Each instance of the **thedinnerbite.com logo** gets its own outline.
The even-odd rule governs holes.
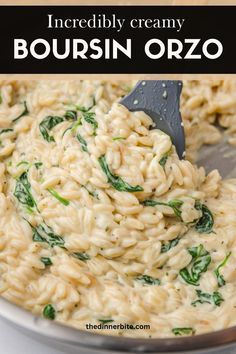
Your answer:
[[[85,326],[86,330],[130,330],[150,330],[150,328],[151,328],[149,324],[140,324],[120,323],[114,323],[114,321],[112,320],[103,320],[98,322],[101,322],[97,324],[91,323],[87,323]]]

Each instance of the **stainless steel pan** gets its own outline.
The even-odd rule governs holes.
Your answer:
[[[202,354],[211,352],[225,354],[236,353],[236,326],[228,329],[207,334],[190,337],[171,338],[161,339],[139,339],[100,335],[81,330],[77,330],[54,322],[37,317],[0,297],[0,316],[12,325],[27,335],[41,342],[54,347],[68,354],[79,354],[132,353],[198,353]]]

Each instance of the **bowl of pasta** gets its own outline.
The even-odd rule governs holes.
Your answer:
[[[181,99],[181,110],[186,138],[186,153],[184,159],[180,159],[169,136],[154,126],[150,117],[143,112],[131,112],[119,103],[120,98],[131,90],[135,83],[126,81],[53,80],[10,80],[0,82],[0,315],[13,325],[39,339],[72,353],[81,352],[143,352],[158,353],[219,350],[223,353],[223,347],[233,346],[236,339],[236,218],[236,175],[235,171],[236,119],[236,81],[184,81]]]

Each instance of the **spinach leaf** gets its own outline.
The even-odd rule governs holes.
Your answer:
[[[25,172],[17,179],[15,188],[14,195],[16,197],[20,203],[30,208],[32,208],[37,205],[30,191],[31,187],[31,186],[28,180],[27,173],[28,172]]]
[[[81,126],[81,118],[77,118],[77,110],[81,112],[83,119],[93,126],[94,130],[94,136],[96,132],[97,127],[98,129],[98,124],[96,120],[95,119],[95,114],[94,112],[90,112],[90,110],[96,103],[94,97],[93,99],[93,103],[91,107],[87,108],[77,105],[74,106],[75,109],[69,110],[66,111],[63,118],[66,120],[71,120],[75,121],[75,123],[65,130],[62,136],[64,136],[66,132],[70,130],[73,132],[75,132],[75,131],[80,124]]]
[[[29,182],[28,177],[26,172],[23,172],[21,176],[19,177],[19,181],[21,181],[21,182],[25,187],[29,189],[30,187],[31,189],[31,186]]]
[[[196,286],[199,285],[199,280],[202,273],[207,271],[208,265],[209,265],[211,261],[211,257],[209,253],[209,252],[204,249],[203,245],[200,244],[199,246],[188,249],[188,251],[192,257],[192,267],[189,269],[186,267],[180,270],[179,274],[183,279],[186,283]]]
[[[214,218],[211,212],[205,204],[201,204],[198,200],[195,204],[195,207],[196,209],[201,211],[202,212],[202,216],[198,220],[195,226],[195,229],[200,233],[208,233],[212,232],[213,224],[214,226]]]
[[[192,335],[196,332],[195,331],[192,327],[181,327],[177,328],[174,328],[172,329],[172,333],[177,336],[188,335]]]
[[[0,93],[0,103],[1,105],[3,101],[2,96]]]
[[[200,290],[196,290],[196,292],[198,297],[199,298],[191,303],[194,307],[199,303],[200,304],[206,303],[210,304],[213,302],[216,306],[220,306],[221,304],[224,300],[222,296],[219,292],[213,292],[213,294],[205,293]]]
[[[74,257],[82,261],[87,262],[85,261],[90,260],[90,257],[87,253],[83,252],[76,252],[72,254]]]
[[[181,218],[181,213],[182,213],[181,209],[180,209],[183,204],[183,201],[179,200],[180,199],[176,199],[170,200],[170,201],[166,203],[166,202],[157,201],[150,199],[149,201],[148,199],[144,201],[141,203],[145,206],[153,206],[153,207],[157,205],[162,205],[167,206],[172,208],[174,212],[177,217]]]
[[[50,247],[59,246],[57,247],[65,248],[64,245],[65,242],[62,236],[56,234],[51,227],[46,224],[46,223],[38,225],[39,226],[34,227],[30,222],[25,219],[31,227],[33,234],[32,238],[34,242],[40,242],[49,244]]]
[[[81,121],[80,117],[78,120],[77,118],[77,121],[72,125],[71,130],[73,132],[75,132],[78,127],[82,124]]]
[[[26,101],[24,101],[24,110],[23,111],[19,116],[12,120],[12,122],[16,122],[18,120],[23,116],[30,114],[29,113],[27,106]]]
[[[224,301],[224,300],[222,296],[219,292],[213,292],[212,298],[214,303],[216,306],[220,306],[222,304],[220,303]]]
[[[81,123],[81,120],[80,118],[78,119],[69,127],[63,132],[62,137],[64,136],[66,132],[71,130],[71,132],[75,132],[79,125],[80,127]]]
[[[197,303],[203,304],[204,303],[209,303],[209,304],[211,303],[212,295],[207,293],[204,293],[200,290],[196,290],[196,291],[198,298],[198,299],[192,302],[191,305],[193,305],[194,307],[198,304]]]
[[[133,186],[130,185],[126,182],[120,177],[116,175],[112,174],[112,173],[109,168],[106,160],[105,155],[102,155],[98,160],[101,167],[104,173],[106,174],[108,182],[117,190],[120,191],[134,192],[143,191],[143,188],[140,186],[139,185]]]
[[[27,165],[28,167],[28,169],[34,165],[36,168],[37,169],[38,169],[44,164],[41,162],[36,162],[33,164],[28,162],[28,161],[23,160],[19,162],[16,166],[18,167],[22,165]]]
[[[56,316],[56,312],[54,308],[51,304],[48,304],[44,307],[43,312],[43,316],[47,319],[54,320]]]
[[[220,274],[220,270],[227,262],[231,254],[231,251],[218,266],[214,272],[217,278],[218,286],[221,287],[225,285],[225,283],[226,283],[224,278],[222,274]]]
[[[83,106],[77,105],[75,106],[77,110],[83,113],[85,113],[89,111],[92,107],[87,108]]]
[[[122,137],[118,137],[120,136],[112,138],[113,141],[122,140],[126,140],[126,138]]]
[[[154,278],[148,275],[139,275],[141,276],[137,276],[135,280],[145,285],[160,285],[160,280],[158,278]]]
[[[82,115],[85,121],[91,125],[92,125],[94,130],[94,134],[96,134],[96,129],[98,128],[98,124],[96,120],[95,119],[95,113],[93,112],[83,112]]]
[[[82,185],[83,188],[85,188],[89,195],[90,195],[96,198],[96,199],[100,199],[98,197],[98,195],[94,190],[94,192],[89,190],[85,185]]]
[[[57,125],[64,121],[64,118],[59,116],[47,116],[47,117],[43,119],[39,125],[39,128],[42,135],[45,140],[49,142],[55,142],[55,140],[53,136],[48,133]]]
[[[60,196],[58,192],[51,188],[49,188],[47,189],[49,193],[53,196],[60,202],[64,205],[67,206],[70,204],[69,200],[66,199],[61,196]]]
[[[112,319],[98,319],[98,321],[104,324],[110,323],[115,321]]]
[[[208,251],[207,252],[201,243],[199,246],[195,246],[188,249],[188,251],[194,259],[195,258],[196,258],[204,256],[208,254],[209,254]]]
[[[43,163],[41,162],[35,162],[34,164],[36,168],[37,169],[39,169],[42,165],[43,167]]]
[[[180,240],[179,238],[176,238],[166,243],[161,246],[161,253],[165,253],[169,251],[170,249],[174,247],[178,244]]]
[[[22,161],[20,161],[16,166],[18,167],[22,165],[29,165],[29,162],[24,160]]]
[[[94,112],[90,112],[91,108],[96,104],[95,99],[93,99],[93,103],[91,107],[87,108],[83,107],[85,106],[81,106],[77,105],[76,107],[78,111],[79,110],[82,114],[82,116],[86,122],[92,125],[94,130],[94,134],[96,134],[96,129],[98,128],[98,124],[95,118],[95,114]]]
[[[0,131],[0,135],[4,133],[11,132],[15,131],[11,128],[5,128],[7,129],[3,129]]]
[[[168,206],[170,206],[173,210],[176,216],[180,218],[181,218],[181,216],[182,210],[181,212],[180,208],[183,204],[183,201],[176,199],[174,199],[168,202]]]
[[[77,111],[73,110],[67,110],[64,115],[64,117],[66,120],[70,120],[75,121],[77,120]]]
[[[96,100],[94,94],[92,97],[92,104],[89,108],[89,110],[93,108],[96,104]]]
[[[27,214],[31,214],[35,211],[30,207],[26,206],[25,210]]]
[[[67,132],[71,130],[73,126],[73,124],[65,130],[62,135],[63,138],[66,133]]]
[[[81,149],[85,152],[88,152],[87,143],[83,137],[79,134],[77,134],[77,138],[81,145]]]
[[[168,154],[164,154],[159,161],[159,164],[164,168],[168,158]]]
[[[41,262],[45,264],[45,266],[48,266],[53,264],[50,258],[48,257],[42,257],[40,258]]]
[[[33,233],[33,234],[32,238],[34,242],[38,242],[47,243],[46,237],[45,239],[42,235],[41,236],[42,231],[40,227],[40,224],[38,227],[34,227],[29,223],[32,229]]]

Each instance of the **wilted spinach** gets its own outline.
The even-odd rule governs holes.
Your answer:
[[[118,136],[111,139],[114,141],[121,140],[126,140],[126,138]]]
[[[190,248],[189,247],[188,251],[192,257],[191,267],[186,267],[180,270],[179,274],[183,279],[186,283],[196,286],[199,285],[199,280],[202,273],[206,271],[211,261],[211,257],[208,251],[200,244],[199,246]]]
[[[99,125],[95,119],[95,113],[90,111],[92,108],[96,103],[94,97],[93,98],[93,104],[88,108],[83,107],[85,106],[75,105],[74,105],[72,109],[66,111],[66,112],[63,117],[63,120],[71,120],[75,122],[69,127],[65,130],[62,136],[64,136],[66,132],[70,130],[74,132],[79,125],[81,125],[81,118],[77,118],[77,111],[81,112],[81,114],[85,121],[86,121],[93,126],[94,130],[94,136]]]
[[[69,120],[76,121],[77,119],[77,111],[73,110],[67,110],[64,115],[65,120]]]
[[[0,131],[0,135],[4,133],[11,132],[15,131],[11,128],[5,128],[7,129],[3,129]]]
[[[134,192],[143,191],[143,188],[140,186],[139,185],[133,186],[130,185],[126,182],[120,177],[116,175],[112,174],[112,173],[109,168],[106,160],[105,155],[102,155],[98,160],[101,167],[104,173],[106,174],[108,182],[117,190],[120,191]]]
[[[42,165],[43,167],[43,163],[41,162],[35,162],[34,164],[36,168],[37,169],[39,169]]]
[[[98,319],[98,321],[104,324],[111,323],[115,321],[112,319]]]
[[[48,257],[41,257],[40,259],[42,263],[44,263],[45,266],[48,266],[53,264],[50,258]]]
[[[43,312],[43,316],[47,319],[54,320],[56,316],[56,312],[54,308],[51,304],[47,304],[44,308]]]
[[[94,130],[94,134],[96,134],[96,129],[98,128],[98,124],[96,120],[95,119],[95,113],[93,112],[83,112],[82,115],[85,121],[91,125],[92,125]]]
[[[85,152],[88,152],[87,143],[83,137],[79,134],[77,134],[77,138],[81,145],[81,149]]]
[[[220,274],[220,269],[225,266],[231,254],[231,251],[218,266],[214,272],[217,278],[218,286],[221,287],[225,285],[225,283],[226,283],[224,278],[222,274]]]
[[[18,120],[23,116],[30,114],[29,113],[26,102],[25,100],[23,104],[24,104],[24,110],[23,111],[19,116],[12,120],[12,122],[16,122]]]
[[[62,135],[63,138],[64,136],[66,133],[66,132],[71,131],[74,125],[73,124],[65,130]]]
[[[31,193],[31,186],[28,180],[27,172],[23,172],[21,176],[16,180],[16,184],[15,188],[14,195],[18,200],[20,203],[28,207],[28,208],[32,208],[37,205]]]
[[[78,127],[82,124],[81,121],[80,117],[78,120],[77,118],[77,120],[71,127],[71,131],[74,132],[75,132]]]
[[[160,280],[158,278],[154,278],[148,275],[140,275],[136,277],[135,280],[145,285],[160,285]]]
[[[159,164],[164,168],[168,158],[168,154],[164,154],[159,161]]]
[[[26,220],[31,227],[33,234],[32,238],[34,242],[40,242],[49,244],[50,247],[59,246],[57,247],[65,248],[64,245],[65,242],[63,238],[55,233],[52,228],[45,223],[39,225],[35,227],[28,221]]]
[[[157,205],[162,205],[167,206],[172,208],[174,212],[177,217],[181,218],[181,213],[182,213],[181,209],[180,209],[184,202],[178,199],[174,199],[169,201],[170,202],[165,202],[157,201],[150,199],[149,201],[148,199],[144,201],[141,203],[145,206],[153,206],[153,207]]]
[[[97,195],[96,191],[92,191],[88,189],[85,185],[82,185],[83,188],[86,189],[87,193],[88,191],[88,194],[96,198],[96,199],[100,199],[98,197],[98,193]]]
[[[170,249],[174,247],[178,244],[180,240],[179,238],[176,238],[166,243],[161,246],[161,253],[165,253],[169,251]]]
[[[96,133],[96,129],[98,128],[98,124],[95,118],[95,113],[90,111],[92,107],[96,104],[95,99],[93,102],[93,105],[88,108],[83,107],[85,106],[80,106],[78,105],[76,106],[77,110],[81,112],[82,116],[86,122],[93,126],[94,132],[94,136]]]
[[[73,256],[78,259],[85,262],[88,260],[90,260],[90,256],[86,253],[84,252],[76,252],[71,254],[73,255]]]
[[[220,306],[221,302],[225,301],[224,300],[222,296],[219,292],[213,292],[212,298],[214,303],[216,306]]]
[[[198,297],[199,298],[191,303],[194,307],[199,303],[200,304],[206,303],[210,304],[213,302],[216,306],[220,306],[220,305],[224,300],[222,296],[219,292],[213,292],[213,294],[206,293],[202,292],[199,288],[199,290],[196,290],[196,292]]]
[[[211,212],[206,205],[201,203],[198,201],[196,201],[195,206],[196,209],[202,212],[202,216],[200,217],[195,225],[195,229],[200,233],[208,233],[212,232],[212,230],[214,223],[214,218]]]
[[[177,328],[173,328],[172,330],[172,333],[177,336],[187,335],[191,335],[189,334],[193,335],[195,332],[195,330],[191,327],[181,327]]]
[[[66,199],[61,196],[60,195],[58,192],[51,188],[49,188],[47,189],[49,193],[53,196],[60,202],[64,205],[67,206],[70,204],[69,200]]]
[[[29,165],[29,162],[24,160],[21,161],[15,166],[18,167],[22,165]]]
[[[49,142],[55,142],[55,140],[53,136],[48,133],[55,127],[55,126],[64,121],[64,118],[59,116],[47,116],[47,117],[43,119],[39,125],[39,128],[42,135],[45,140]]]
[[[79,117],[77,120],[77,111],[71,110],[67,110],[64,116],[64,118],[67,120],[72,120],[75,122],[63,132],[62,137],[64,136],[67,131],[72,131],[73,133],[80,124],[81,126],[81,120]]]

